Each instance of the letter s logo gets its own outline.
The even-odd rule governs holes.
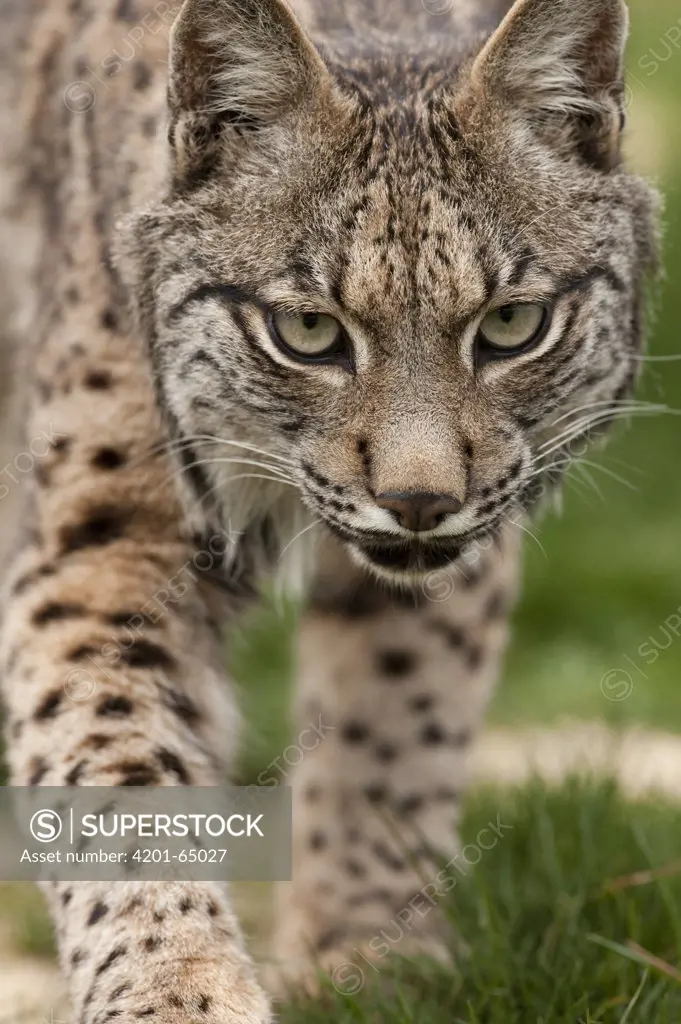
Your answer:
[[[52,842],[58,838],[61,833],[63,826],[60,816],[57,812],[49,809],[44,809],[34,813],[30,821],[29,827],[32,835],[37,841],[45,843]]]

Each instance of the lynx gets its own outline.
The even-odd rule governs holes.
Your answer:
[[[294,772],[294,882],[282,885],[272,958],[283,991],[372,948],[372,940],[433,874],[432,851],[453,857],[468,754],[495,682],[517,588],[520,528],[570,462],[571,444],[595,438],[630,410],[644,330],[644,290],[656,261],[656,200],[651,188],[623,168],[625,9],[621,0],[333,0],[186,0],[182,5],[148,0],[38,0],[9,19],[24,41],[14,52],[13,98],[6,98],[7,263],[27,395],[23,436],[55,439],[35,462],[26,495],[20,548],[8,577],[2,651],[10,780],[17,785],[213,785],[229,768],[238,735],[234,696],[224,677],[222,635],[271,575],[283,569],[305,582],[295,715],[301,729],[321,719],[327,728]],[[273,1012],[221,885],[132,883],[47,886],[76,1020],[265,1022]],[[449,940],[437,912],[419,915],[398,950],[446,958]],[[68,681],[86,668],[93,687],[88,700],[74,699]]]

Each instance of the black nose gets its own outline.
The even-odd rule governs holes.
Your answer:
[[[454,496],[424,492],[386,492],[375,497],[378,506],[391,512],[401,526],[415,532],[420,532],[434,529],[447,515],[459,512],[462,507],[462,502]]]

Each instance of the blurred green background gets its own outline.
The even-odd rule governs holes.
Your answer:
[[[574,468],[565,488],[563,515],[548,514],[537,531],[545,554],[529,538],[526,543],[523,597],[515,618],[514,638],[505,674],[492,708],[491,720],[505,723],[552,722],[561,717],[598,718],[614,723],[636,723],[681,730],[681,620],[666,635],[661,628],[681,607],[681,414],[681,363],[681,2],[632,0],[627,82],[631,90],[627,147],[630,165],[658,184],[665,200],[663,260],[665,271],[649,345],[639,398],[668,405],[672,413],[634,421],[622,428],[604,452],[588,456],[603,469],[586,467],[597,489]],[[244,774],[257,773],[286,744],[286,713],[290,639],[295,619],[291,610],[283,618],[272,612],[259,616],[251,633],[239,638],[232,659],[250,729],[244,736]],[[619,672],[600,687],[605,673]],[[637,652],[647,642],[644,657]]]

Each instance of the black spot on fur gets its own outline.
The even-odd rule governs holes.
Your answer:
[[[322,934],[316,942],[316,949],[320,952],[326,951],[340,945],[343,941],[346,934],[343,928],[333,928]]]
[[[46,696],[38,707],[34,715],[35,720],[42,721],[55,718],[57,714],[63,698],[63,691],[59,690],[54,690]]]
[[[362,878],[366,876],[366,867],[358,861],[351,858],[348,858],[345,863],[346,870],[350,877],[357,878]]]
[[[81,760],[69,771],[65,778],[65,784],[68,786],[76,786],[83,774],[85,768],[87,764],[87,760]]]
[[[49,487],[51,482],[51,476],[47,467],[37,461],[33,467],[33,475],[38,485],[43,488]]]
[[[103,616],[104,621],[116,627],[129,627],[132,621],[141,617],[144,621],[145,626],[150,626],[154,625],[150,617],[131,610],[121,610],[121,611],[109,614]]]
[[[180,913],[184,915],[193,909],[193,904],[192,900],[188,897],[184,897],[179,903],[179,907]]]
[[[87,925],[91,926],[100,921],[103,917],[107,915],[109,909],[107,905],[101,901],[97,901],[93,907],[87,920]]]
[[[47,762],[41,757],[36,757],[32,759],[30,773],[28,782],[31,786],[36,785],[41,781],[49,769]]]
[[[198,1008],[201,1013],[207,1013],[210,1007],[211,1003],[211,997],[205,994],[199,995]]]
[[[387,844],[378,839],[372,846],[373,852],[380,861],[393,871],[400,872],[405,870],[406,866],[404,859],[396,855]]]
[[[413,671],[415,667],[416,661],[415,656],[409,651],[394,649],[396,650],[385,650],[378,653],[377,660],[379,671],[384,675],[393,678],[401,678]]]
[[[98,649],[91,645],[83,644],[71,650],[66,656],[68,661],[80,661],[98,654]]]
[[[352,744],[358,744],[364,742],[371,733],[367,725],[358,721],[349,721],[342,726],[340,732],[341,738],[344,742]]]
[[[200,721],[200,715],[198,709],[192,700],[187,696],[179,691],[163,688],[163,703],[168,708],[183,721],[192,727]]]
[[[35,626],[40,627],[53,622],[82,617],[87,614],[86,608],[82,605],[77,603],[57,602],[49,602],[36,610],[32,617],[32,621]]]
[[[63,553],[68,554],[89,547],[104,546],[123,537],[131,516],[130,511],[108,505],[102,505],[93,509],[90,517],[81,523],[64,527],[61,532],[61,544]]]
[[[397,805],[398,812],[405,815],[413,814],[420,810],[424,805],[424,797],[419,794],[413,794],[400,798]]]
[[[383,888],[375,888],[362,893],[350,895],[345,904],[350,908],[355,908],[363,906],[369,903],[376,902],[386,903],[391,901],[394,895],[389,889]]]
[[[76,967],[86,959],[86,954],[76,948],[71,955],[70,961],[72,966]]]
[[[478,645],[472,645],[467,649],[466,656],[466,661],[468,668],[472,671],[477,670],[481,665],[483,661],[484,655],[483,649]]]
[[[451,624],[445,620],[437,619],[433,619],[428,624],[428,628],[441,635],[449,646],[456,649],[462,647],[465,642],[465,636],[461,628]]]
[[[158,775],[154,768],[143,761],[130,760],[121,762],[111,766],[111,771],[120,773],[121,777],[120,785],[125,787],[132,786],[144,786],[153,785],[158,782]]]
[[[505,617],[507,609],[506,595],[501,591],[495,591],[488,599],[485,605],[484,616],[487,621],[494,621]]]
[[[84,386],[93,390],[108,390],[112,385],[112,379],[111,375],[108,371],[100,370],[98,371],[91,371],[84,377]]]
[[[71,902],[73,895],[72,889],[65,889],[61,894],[61,902],[63,906],[67,906]]]
[[[134,0],[118,0],[115,11],[115,17],[121,20],[129,22],[135,22],[139,16],[135,5]]]
[[[114,448],[110,447],[101,447],[94,455],[91,460],[91,465],[95,468],[106,470],[114,470],[121,467],[125,462],[125,457],[121,452]]]
[[[409,707],[415,712],[420,713],[429,711],[434,706],[434,699],[431,695],[425,694],[421,694],[409,699]]]
[[[95,973],[95,977],[98,977],[106,971],[119,959],[127,952],[127,947],[123,945],[120,945],[111,951],[102,963],[97,966]]]
[[[101,326],[108,330],[115,330],[118,326],[118,318],[115,312],[109,308],[105,308],[100,315],[100,322]]]
[[[438,745],[446,742],[447,735],[444,729],[436,722],[432,722],[425,726],[421,733],[421,740],[424,745]]]
[[[109,998],[113,1001],[119,998],[123,995],[128,993],[128,992],[132,991],[132,986],[130,982],[125,982],[114,989],[111,993]]]
[[[143,639],[137,638],[131,647],[121,652],[121,661],[132,668],[159,669],[170,672],[176,665],[175,660],[169,652],[159,645]]]
[[[387,788],[382,784],[376,783],[365,786],[363,791],[365,798],[372,804],[377,804],[385,801],[387,794]]]
[[[103,749],[111,744],[114,737],[103,734],[91,734],[86,741],[86,745],[90,746],[95,750],[99,750]]]
[[[137,59],[133,66],[133,85],[134,89],[141,91],[147,88],[151,82],[152,76],[150,68],[144,61]]]
[[[374,753],[377,760],[383,763],[390,763],[395,760],[398,755],[398,749],[396,745],[386,741],[381,743],[376,746]]]
[[[22,593],[31,586],[42,579],[56,574],[56,569],[49,564],[45,564],[19,578],[14,584],[12,588],[12,593],[16,596]]]
[[[158,948],[162,941],[159,936],[147,936],[143,941],[143,947],[146,951],[150,952]]]
[[[120,696],[111,696],[103,700],[98,706],[96,712],[97,716],[119,717],[125,717],[131,714],[133,707],[132,701],[126,697]]]
[[[180,758],[174,753],[164,748],[159,748],[156,753],[162,767],[165,771],[173,773],[182,784],[186,785],[190,784],[191,779],[186,767]]]
[[[144,1009],[136,1012],[135,1016],[138,1018],[143,1018],[155,1015],[156,1011],[154,1007],[147,1007]]]
[[[327,836],[321,831],[317,830],[311,834],[309,842],[310,848],[315,851],[319,851],[325,848],[328,844]]]
[[[209,916],[214,917],[218,916],[220,907],[218,905],[215,901],[210,901],[207,907],[207,911]]]
[[[178,1008],[183,1008],[183,1001],[179,995],[172,993],[168,998],[168,1003],[172,1006]]]

